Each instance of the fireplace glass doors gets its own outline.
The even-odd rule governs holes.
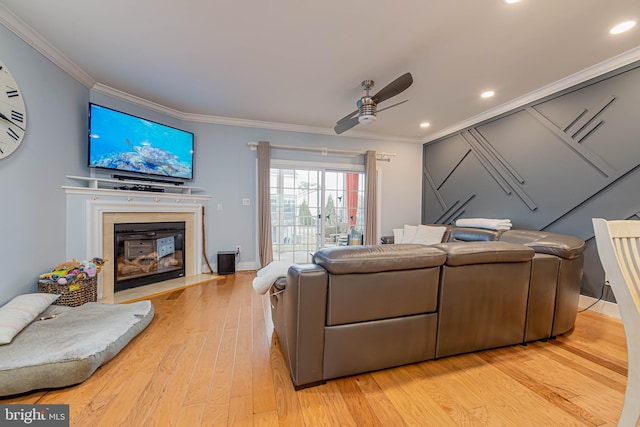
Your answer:
[[[114,224],[114,251],[115,255],[114,276],[114,292],[130,288],[184,276],[185,252],[185,222],[154,222],[152,223],[136,223]]]

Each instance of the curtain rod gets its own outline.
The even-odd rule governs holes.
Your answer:
[[[284,149],[300,151],[304,151],[319,152],[323,155],[327,155],[329,153],[351,155],[365,155],[366,152],[332,149],[325,148],[305,147],[287,146],[270,144],[271,148],[280,149]],[[390,161],[391,157],[395,157],[397,153],[376,152],[376,160],[386,161]],[[249,146],[251,150],[257,150],[258,142],[248,142],[248,146]]]

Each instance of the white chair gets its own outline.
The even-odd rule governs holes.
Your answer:
[[[593,224],[598,253],[607,278],[613,291],[624,326],[628,352],[628,368],[627,383],[624,403],[618,426],[623,427],[636,426],[640,418],[640,221],[630,220],[608,221],[598,218],[593,218]]]

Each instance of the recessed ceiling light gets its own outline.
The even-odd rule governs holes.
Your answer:
[[[506,2],[504,3],[511,4],[516,3],[520,1],[521,0],[503,0]]]
[[[495,95],[495,92],[493,91],[486,91],[481,94],[482,99],[483,98],[489,98]]]
[[[426,128],[430,126],[430,123],[428,122],[424,122],[420,124],[420,127],[425,128]]]
[[[626,21],[619,24],[613,27],[609,32],[614,35],[622,33],[629,30],[635,26],[636,22],[637,21],[629,20],[631,21]]]

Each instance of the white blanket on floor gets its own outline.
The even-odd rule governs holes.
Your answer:
[[[488,229],[495,230],[510,230],[512,226],[511,220],[507,219],[500,219],[478,218],[467,218],[456,220],[455,225],[459,227],[468,227]]]
[[[270,288],[277,279],[281,277],[286,277],[289,267],[295,264],[290,262],[280,261],[273,261],[261,269],[257,271],[257,275],[253,282],[254,291],[260,294],[266,294]]]

